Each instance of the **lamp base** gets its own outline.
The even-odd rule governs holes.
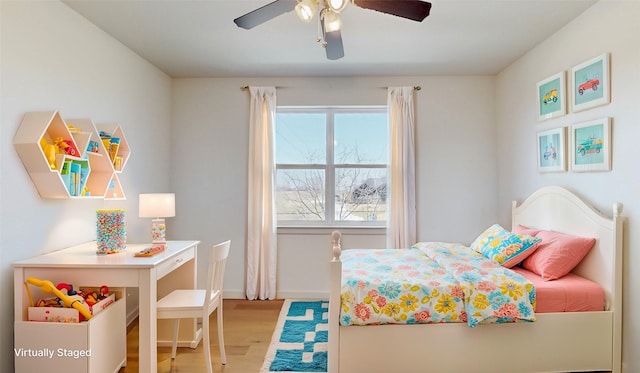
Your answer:
[[[165,219],[161,218],[157,218],[152,220],[151,232],[152,236],[152,244],[166,244],[166,228]]]

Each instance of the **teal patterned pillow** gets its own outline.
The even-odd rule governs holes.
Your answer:
[[[506,230],[498,224],[494,224],[477,237],[471,245],[470,248],[490,259],[494,260],[506,268],[510,268],[523,260],[530,255],[536,250],[541,239],[532,236],[515,234]]]

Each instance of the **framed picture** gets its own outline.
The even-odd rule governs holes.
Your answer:
[[[572,111],[575,112],[610,103],[609,65],[609,54],[606,53],[573,67],[571,71],[572,81]]]
[[[537,144],[538,172],[560,172],[566,170],[565,151],[565,127],[562,127],[540,132],[537,135]]]
[[[611,122],[611,118],[604,118],[596,120],[590,121],[572,125],[570,138],[571,140],[571,170],[579,172],[588,171],[607,171],[611,170],[611,148],[610,144]]]
[[[563,71],[552,76],[537,83],[538,119],[543,120],[561,116],[566,114],[565,72]]]

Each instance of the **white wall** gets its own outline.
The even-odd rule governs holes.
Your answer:
[[[128,242],[147,242],[149,234],[149,220],[137,218],[137,194],[143,191],[163,191],[169,188],[169,170],[171,82],[170,78],[61,3],[49,1],[4,1],[0,2],[1,81],[0,175],[0,288],[5,289],[3,300],[0,304],[1,341],[0,372],[13,372],[13,283],[11,262],[95,239],[95,210],[99,208],[125,208],[127,213]],[[121,124],[132,149],[132,155],[120,179],[128,199],[124,201],[80,200],[46,200],[39,197],[12,145],[12,140],[25,111],[59,110],[63,118],[90,118],[96,123],[115,122]]]
[[[494,125],[494,77],[405,77],[249,78],[191,79],[173,80],[172,136],[177,153],[172,155],[172,178],[180,208],[171,228],[183,239],[201,239],[200,253],[215,242],[232,239],[232,247],[225,282],[225,296],[240,297],[244,295],[245,269],[246,213],[249,93],[240,89],[245,84],[277,86],[277,105],[386,105],[387,86],[420,85],[423,89],[416,92],[417,189],[418,227],[418,240],[470,241],[497,219],[496,143]],[[330,229],[313,233],[288,229],[279,236],[278,297],[327,295],[329,286]],[[345,235],[345,247],[384,247],[384,236],[361,231]],[[201,285],[206,268],[202,259],[199,264]]]
[[[600,211],[611,217],[613,202],[624,202],[623,215],[627,217],[624,240],[623,358],[623,372],[640,372],[640,323],[635,316],[640,305],[640,294],[633,285],[640,283],[640,272],[634,269],[640,265],[640,256],[636,248],[640,246],[640,174],[638,170],[640,127],[640,47],[640,1],[600,1],[553,36],[528,53],[498,76],[496,101],[499,155],[498,194],[500,221],[506,224],[510,221],[510,199],[521,200],[537,188],[547,185],[560,185],[576,192],[592,202]],[[604,117],[612,117],[612,172],[578,173],[570,172],[539,174],[536,169],[536,132]],[[570,72],[571,67],[605,52],[611,53],[611,104],[542,122],[536,120],[536,83],[560,71]]]

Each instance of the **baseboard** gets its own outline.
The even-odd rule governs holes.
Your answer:
[[[317,291],[277,291],[277,299],[329,299],[329,292]],[[244,291],[240,290],[234,290],[230,291],[223,291],[223,299],[246,299],[246,295]]]
[[[230,291],[227,290],[223,291],[223,298],[226,299],[246,299],[246,295],[244,291],[240,290],[236,290]]]
[[[127,314],[126,319],[126,323],[128,327],[138,316],[139,310],[139,309],[140,308],[136,307]]]
[[[315,291],[277,291],[277,298],[280,299],[329,299],[329,292]]]

